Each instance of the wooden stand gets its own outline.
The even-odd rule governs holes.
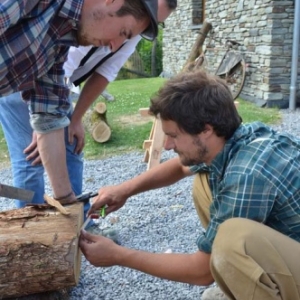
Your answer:
[[[153,122],[152,128],[150,134],[149,139],[144,141],[143,146],[144,151],[145,149],[144,162],[148,162],[147,169],[148,170],[157,165],[159,165],[161,157],[161,153],[164,145],[165,136],[162,130],[161,120],[156,118],[155,118]],[[139,110],[141,116],[149,116],[149,109],[147,108],[143,108]]]
[[[79,277],[81,264],[81,253],[78,247],[78,235],[80,227],[83,222],[83,203],[76,203],[65,207],[71,213],[66,216],[58,212],[53,208],[46,208],[28,207],[2,212],[0,214],[0,292],[1,298],[7,298],[21,296],[49,291],[53,291],[77,285]]]

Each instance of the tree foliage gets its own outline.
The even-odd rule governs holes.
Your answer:
[[[163,31],[159,29],[159,32],[156,43],[151,42],[144,39],[141,40],[137,46],[137,50],[143,62],[144,66],[144,72],[154,77],[159,75],[162,71],[162,39]],[[155,51],[155,63],[153,67],[151,68],[152,64],[152,52]],[[155,45],[155,49],[151,49],[154,47]],[[153,71],[152,68],[153,68],[155,69]]]

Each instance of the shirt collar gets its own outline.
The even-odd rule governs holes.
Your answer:
[[[230,152],[233,146],[233,145],[236,141],[236,137],[240,138],[242,136],[241,129],[242,131],[242,126],[240,126],[235,132],[233,136],[228,140],[226,142],[222,151],[218,153],[216,157],[213,160],[210,165],[205,165],[207,164],[203,163],[190,167],[191,172],[213,172],[216,176],[221,178],[223,175],[223,173],[226,168],[229,152]]]
[[[80,20],[83,3],[83,1],[81,0],[76,1],[72,0],[65,0],[65,1],[62,7],[59,11],[58,16],[63,18],[67,20],[66,28],[66,32],[61,37],[59,41],[60,44],[71,46],[78,46],[76,32],[78,28],[78,24]]]
[[[68,20],[72,26],[74,30],[78,28],[78,24],[80,20],[82,8],[83,6],[83,0],[76,0],[78,1],[70,0],[65,0],[64,4],[58,13],[59,16]]]
[[[254,122],[245,125],[241,124],[234,133],[232,137],[226,141],[225,145],[221,152],[217,154],[217,155],[209,167],[211,171],[215,173],[217,177],[222,178],[228,163],[231,159],[241,147],[246,145],[258,138],[269,136],[273,130],[270,127],[266,126],[260,122]]]

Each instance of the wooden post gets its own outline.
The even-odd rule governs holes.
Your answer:
[[[205,21],[203,24],[198,36],[194,44],[186,62],[185,66],[183,67],[183,71],[186,71],[190,69],[190,64],[193,64],[195,60],[202,52],[202,47],[206,38],[207,35],[212,28],[212,24],[208,22]]]
[[[54,208],[48,208],[28,207],[0,212],[0,297],[4,298],[21,296],[49,291],[54,291],[77,285],[79,277],[81,264],[81,253],[78,247],[78,236],[80,227],[83,222],[83,204],[80,203],[65,206],[70,213],[69,215],[63,215]]]

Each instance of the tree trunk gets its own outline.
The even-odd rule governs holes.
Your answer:
[[[157,40],[157,39],[156,37],[152,44],[151,55],[151,76],[154,77],[156,76],[157,69],[156,58]]]
[[[207,35],[212,28],[212,27],[211,23],[205,21],[193,46],[186,63],[183,69],[183,71],[186,71],[190,69],[190,66],[195,60],[202,52],[202,47],[206,38]]]
[[[81,261],[81,253],[78,247],[78,236],[80,228],[83,222],[83,204],[80,203],[65,206],[70,213],[69,215],[63,215],[53,208],[35,207],[28,207],[6,211],[0,213],[0,297],[9,298],[50,291],[54,291],[77,285],[80,273]]]
[[[109,139],[111,135],[111,130],[109,126],[107,121],[106,114],[107,110],[106,105],[104,102],[101,102],[97,103],[93,110],[88,110],[85,115],[83,119],[83,122],[86,130],[91,133],[92,137],[96,142],[103,143],[109,140]]]

